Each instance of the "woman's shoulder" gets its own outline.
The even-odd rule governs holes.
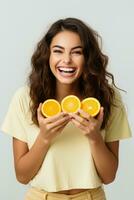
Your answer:
[[[108,142],[114,141],[127,138],[131,136],[131,133],[128,121],[127,116],[125,105],[122,99],[122,94],[120,89],[116,88],[114,88],[114,94],[113,103],[111,107],[111,111],[110,115],[106,128],[105,127],[106,132],[106,136],[105,141]]]
[[[126,111],[125,112],[126,108],[125,110],[125,104],[122,97],[122,93],[120,93],[124,91],[115,87],[113,87],[114,94],[113,96],[113,100],[111,106],[111,112],[109,120],[110,121],[116,118],[116,116],[123,114],[124,115]]]
[[[30,93],[29,95],[30,90],[29,86],[25,85],[20,87],[15,91],[15,92],[12,98],[11,105],[17,107],[19,107],[24,110],[27,110],[29,106],[30,100]]]
[[[114,87],[112,87],[113,91],[114,91],[113,102],[113,106],[120,107],[124,106],[123,105],[122,97],[121,92],[122,90],[118,88]]]
[[[28,85],[25,85],[20,87],[15,91],[14,96],[21,97],[19,98],[24,97],[29,97],[29,93],[30,89]]]

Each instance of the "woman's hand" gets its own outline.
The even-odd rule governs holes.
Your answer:
[[[103,106],[102,108],[101,106],[100,111],[97,117],[95,118],[91,116],[87,113],[80,109],[78,113],[71,113],[70,116],[72,117],[72,121],[75,125],[76,126],[81,129],[85,136],[86,136],[91,140],[96,140],[96,137],[98,137],[98,133],[100,133],[101,125],[102,125],[104,112],[103,111]]]
[[[75,125],[76,126],[81,129],[81,130],[88,139],[90,147],[91,152],[94,162],[97,172],[99,175],[101,179],[104,184],[108,184],[112,182],[115,178],[118,166],[118,154],[119,142],[117,141],[106,143],[105,142],[102,137],[100,133],[101,125],[102,125],[104,112],[103,111],[103,107],[101,107],[100,111],[97,117],[95,118],[92,117],[83,111],[81,110],[76,114],[70,114],[71,117],[72,115],[72,121]]]
[[[42,105],[41,102],[37,110],[37,116],[40,130],[40,134],[44,141],[46,141],[50,143],[53,139],[54,138],[59,134],[70,120],[70,116],[66,113],[62,112],[54,116],[47,118],[44,117],[41,112],[41,107]]]

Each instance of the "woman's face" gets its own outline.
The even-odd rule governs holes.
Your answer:
[[[56,35],[53,38],[50,47],[50,55],[49,62],[50,68],[54,76],[56,77],[57,81],[63,84],[70,84],[75,82],[81,75],[83,70],[84,64],[84,59],[82,43],[78,34],[70,31],[65,30],[65,31],[60,32]]]

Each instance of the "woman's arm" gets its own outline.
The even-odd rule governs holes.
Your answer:
[[[106,143],[103,140],[102,135],[101,137],[101,132],[100,130],[103,119],[103,108],[101,108],[100,111],[99,116],[98,114],[97,118],[94,118],[88,115],[88,114],[81,110],[78,112],[82,115],[81,116],[78,114],[70,114],[72,117],[72,121],[77,127],[81,129],[85,136],[88,138],[91,150],[92,155],[95,165],[97,171],[101,179],[104,184],[107,184],[113,181],[115,177],[117,171],[118,165],[118,155],[119,143],[118,141]]]
[[[13,138],[13,145],[14,161],[16,176],[17,180],[22,183],[25,184],[27,184],[36,174],[40,168],[43,161],[48,150],[50,145],[48,141],[48,143],[43,141],[42,139],[40,133],[30,151],[28,148],[27,144],[15,138]]]
[[[119,143],[118,141],[107,143],[105,144],[101,136],[100,137],[98,140],[94,141],[89,140],[90,145],[92,154],[97,171],[101,179],[104,184],[108,184],[112,182],[115,178],[118,166],[118,155]]]
[[[38,109],[38,118],[40,131],[33,145],[29,151],[27,144],[15,138],[13,138],[13,146],[14,160],[16,176],[19,182],[26,184],[37,174],[43,162],[49,148],[53,139],[61,132],[70,119],[70,118],[67,114],[63,113],[61,113],[49,118],[44,118],[41,113],[41,103]]]

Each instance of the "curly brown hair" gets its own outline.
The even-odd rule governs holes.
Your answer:
[[[29,77],[30,95],[32,102],[31,106],[30,106],[32,114],[32,119],[35,124],[38,125],[37,114],[37,109],[40,102],[44,102],[44,100],[51,98],[55,98],[56,94],[55,95],[56,87],[56,80],[50,69],[49,65],[50,49],[50,45],[53,38],[56,34],[62,31],[67,30],[77,33],[80,37],[83,47],[83,52],[85,60],[85,64],[83,72],[79,80],[79,90],[84,98],[92,96],[98,99],[104,108],[104,118],[102,128],[105,128],[109,118],[111,109],[111,105],[113,104],[114,93],[113,84],[115,87],[114,79],[113,75],[107,71],[108,57],[102,53],[99,43],[101,40],[101,38],[97,32],[80,20],[75,18],[67,18],[65,19],[61,19],[55,22],[50,28],[45,35],[37,45],[37,47],[31,59],[32,69]],[[108,81],[111,80],[111,82]]]

